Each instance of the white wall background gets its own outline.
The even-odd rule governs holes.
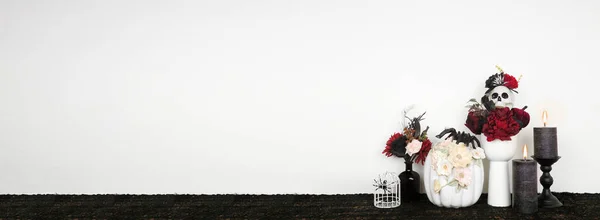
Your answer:
[[[379,172],[403,170],[402,159],[385,157],[381,152],[389,135],[400,128],[401,110],[412,103],[428,111],[425,123],[436,134],[446,127],[464,129],[466,110],[463,105],[469,98],[482,96],[484,80],[494,72],[496,63],[515,76],[523,74],[517,106],[528,105],[533,122],[518,136],[519,144],[533,144],[533,127],[541,125],[541,110],[549,110],[550,126],[558,126],[560,161],[553,167],[554,191],[600,192],[600,178],[594,171],[600,169],[597,136],[600,129],[599,100],[596,96],[600,43],[600,3],[592,1],[320,1],[116,1],[46,1],[0,0],[0,193],[153,193],[367,193],[372,191],[371,181]]]

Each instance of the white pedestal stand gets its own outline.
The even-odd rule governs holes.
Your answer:
[[[490,162],[488,189],[488,205],[495,207],[507,207],[511,206],[511,198],[509,180],[508,161],[511,160],[516,152],[517,147],[515,141],[517,136],[513,136],[511,141],[507,141],[495,140],[491,142],[487,141],[485,136],[482,134],[480,138],[482,147],[485,151],[486,157]]]

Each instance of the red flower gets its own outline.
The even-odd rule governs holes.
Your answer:
[[[484,117],[476,114],[475,112],[469,112],[465,126],[471,130],[474,134],[481,134],[483,125],[484,123]]]
[[[505,73],[503,77],[504,77],[504,86],[505,86],[510,89],[514,89],[518,88],[518,82],[515,77],[514,77],[511,75]]]
[[[428,139],[427,139],[423,141],[421,149],[419,151],[415,161],[417,163],[421,163],[423,166],[428,153],[431,149],[432,144],[430,140]]]
[[[391,157],[393,155],[398,157],[402,157],[405,155],[406,151],[406,137],[400,133],[394,133],[388,140],[386,144],[386,146],[382,153],[386,155],[387,157]]]
[[[513,117],[513,111],[506,107],[504,108],[498,108],[489,112],[487,119],[487,123],[483,124],[482,133],[487,137],[487,141],[492,141],[496,139],[505,140],[511,140],[511,136],[517,135],[521,128],[521,127],[517,121]]]
[[[511,109],[514,118],[519,124],[521,128],[521,129],[525,127],[529,124],[530,120],[530,118],[529,114],[522,109],[514,108]]]

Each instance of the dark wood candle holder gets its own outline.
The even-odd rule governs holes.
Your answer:
[[[544,188],[542,192],[538,197],[538,204],[540,208],[554,208],[563,206],[563,203],[558,200],[551,192],[550,187],[553,183],[553,177],[549,174],[552,169],[552,165],[558,161],[562,157],[558,156],[555,158],[538,158],[534,156],[531,157],[540,164],[540,168],[543,173],[540,178],[540,182]]]

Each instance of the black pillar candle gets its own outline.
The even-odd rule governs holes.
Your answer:
[[[530,159],[526,160],[522,159],[514,159],[512,164],[513,174],[513,189],[512,202],[513,208],[522,213],[529,214],[534,213],[538,211],[537,178],[537,164],[535,160]]]
[[[537,158],[552,159],[558,157],[557,142],[557,127],[534,127],[534,156]]]

